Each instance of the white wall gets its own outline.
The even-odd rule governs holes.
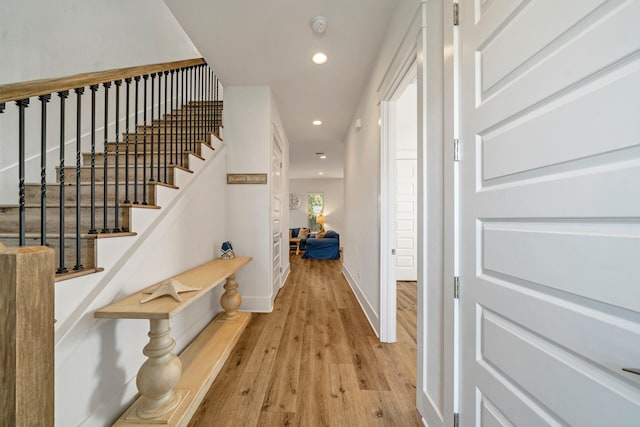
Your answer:
[[[198,51],[164,3],[153,0],[137,0],[133,2],[126,0],[59,0],[52,2],[37,0],[2,1],[2,12],[0,16],[0,84],[66,76],[81,73],[199,57]]]
[[[230,219],[228,228],[229,236],[237,254],[255,257],[253,261],[236,276],[244,284],[241,291],[243,298],[242,310],[262,312],[270,312],[275,294],[272,290],[271,211],[271,186],[262,184],[227,185],[227,214]],[[283,154],[288,153],[288,141],[280,120],[275,101],[268,86],[253,86],[251,87],[226,87],[224,112],[225,140],[230,149],[228,168],[228,173],[266,173],[270,175],[272,147],[272,125],[276,125],[283,143]],[[288,257],[283,246],[283,273],[288,267]],[[283,195],[287,191],[286,174],[283,181]],[[288,166],[288,157],[284,158],[283,164]],[[284,227],[288,220],[286,216],[282,222]],[[269,175],[268,182],[273,178]]]
[[[200,54],[164,3],[151,0],[138,0],[134,2],[122,0],[62,0],[51,2],[26,0],[18,2],[2,1],[0,10],[0,85],[17,82],[69,76],[75,74],[200,57]],[[13,102],[7,104],[6,112],[0,116],[0,203],[18,204],[17,176],[18,148],[16,143],[18,130],[17,109]],[[40,101],[33,97],[26,111],[27,129],[26,141],[27,182],[39,182]],[[58,158],[59,130],[59,98],[54,94],[48,106],[48,179],[55,182],[55,167]],[[67,103],[66,138],[67,148],[66,165],[75,165],[75,94],[71,91]],[[83,140],[88,140],[90,95],[87,87],[83,100]],[[98,97],[98,141],[102,136],[102,93]],[[114,90],[112,86],[110,106],[114,106]]]
[[[380,193],[380,144],[381,138],[379,102],[383,94],[379,93],[381,83],[395,59],[395,54],[420,3],[418,0],[402,0],[396,9],[374,67],[366,85],[353,119],[362,118],[362,128],[358,130],[351,126],[345,142],[345,218],[344,225],[346,232],[343,244],[350,249],[344,253],[343,271],[374,329],[379,333],[380,291],[379,287],[380,217],[379,197]]]
[[[334,178],[320,178],[316,179],[289,179],[290,191],[288,192],[298,194],[301,198],[301,203],[299,208],[289,211],[290,216],[289,227],[308,227],[307,206],[307,193],[323,193],[325,205],[325,217],[326,221],[325,226],[325,230],[333,230],[339,233],[342,241],[344,228],[344,179]]]
[[[395,133],[396,155],[396,159],[417,159],[417,89],[416,82],[412,82],[407,87],[395,103],[395,118],[396,122],[395,125],[396,135]]]
[[[109,426],[131,403],[137,392],[135,383],[137,371],[145,359],[141,350],[147,342],[148,322],[144,320],[127,320],[93,319],[94,311],[131,293],[219,256],[220,245],[227,237],[225,209],[220,209],[220,202],[225,196],[226,147],[218,146],[215,152],[208,150],[206,163],[192,157],[193,174],[180,171],[176,179],[181,190],[163,189],[157,194],[162,210],[136,209],[131,224],[139,236],[98,240],[98,263],[105,268],[104,272],[62,282],[56,284],[56,294],[55,413],[57,426]],[[171,320],[172,337],[178,342],[174,352],[179,353],[220,310],[219,301],[222,288],[218,287],[207,296]]]

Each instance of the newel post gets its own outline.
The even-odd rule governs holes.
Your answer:
[[[50,426],[54,424],[54,297],[55,253],[53,249],[45,247],[5,247],[0,244],[0,343],[0,358],[3,388],[0,394],[0,426]]]

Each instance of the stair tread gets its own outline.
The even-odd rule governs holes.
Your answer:
[[[55,282],[58,282],[75,278],[104,271],[104,268],[100,267],[93,267],[91,268],[85,268],[81,270],[77,271],[70,270],[69,272],[65,273],[56,273],[55,278]]]
[[[161,206],[155,205],[149,205],[151,204],[144,205],[140,203],[138,204],[131,203],[127,204],[123,204],[120,206],[124,207],[133,208],[153,209],[161,209]]]
[[[3,204],[5,205],[0,205],[0,209],[15,209],[20,207],[19,204]],[[40,204],[29,203],[24,205],[26,209],[41,208]],[[77,208],[77,203],[71,203],[65,202],[65,208]],[[61,204],[48,204],[44,206],[49,209],[59,208]],[[91,208],[91,204],[80,204],[80,208]],[[104,205],[96,203],[95,207],[100,209],[104,208]],[[115,209],[115,204],[113,205],[107,205],[107,209]],[[118,204],[122,206],[122,203]]]
[[[137,236],[137,232],[123,231],[122,232],[112,233],[102,233],[90,234],[85,232],[80,234],[80,238],[91,239],[100,239],[118,237]],[[19,238],[19,233],[0,233],[0,238],[6,239],[9,238]],[[31,232],[29,233],[25,233],[25,238],[30,239],[40,239],[40,232]],[[47,233],[47,239],[60,239],[60,233]],[[76,233],[65,233],[64,236],[65,239],[76,239]]]

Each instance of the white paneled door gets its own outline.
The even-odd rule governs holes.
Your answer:
[[[640,375],[626,372],[622,368],[640,368],[640,1],[587,0],[483,1],[461,2],[459,34],[461,43],[460,134],[462,149],[460,184],[461,377],[460,426],[623,426],[640,425]]]
[[[271,205],[272,214],[272,302],[274,300],[282,284],[282,221],[282,153],[281,144],[277,132],[274,126],[271,173],[272,181],[272,207]]]
[[[417,161],[414,157],[413,159],[396,159],[396,184],[397,188],[396,197],[396,258],[396,280],[405,281],[413,281],[417,280]]]

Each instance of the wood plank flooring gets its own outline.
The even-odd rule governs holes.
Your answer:
[[[421,420],[415,408],[416,378],[416,282],[398,282],[398,343],[382,345],[375,335],[341,272],[342,260],[305,260],[291,253],[291,274],[276,300],[273,313],[253,315],[249,324],[189,425],[193,427],[232,426],[422,426]]]

